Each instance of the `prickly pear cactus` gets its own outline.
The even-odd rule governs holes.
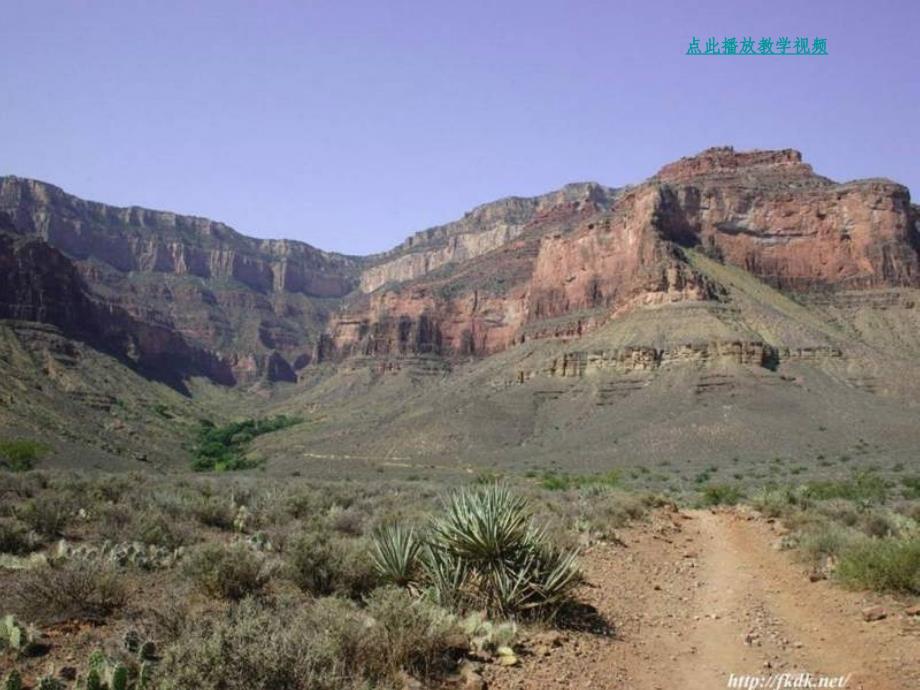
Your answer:
[[[149,662],[145,661],[141,663],[139,668],[136,686],[136,690],[151,690],[153,686],[152,683],[152,666]]]
[[[157,648],[155,643],[151,640],[147,640],[141,644],[138,653],[138,657],[142,660],[146,660],[148,661],[156,659],[157,655]]]
[[[91,668],[88,673],[85,681],[84,690],[103,690],[103,685],[99,671],[94,668]]]
[[[4,682],[3,689],[6,690],[22,690],[23,686],[21,676],[18,671],[14,669],[7,676]]]
[[[32,626],[25,626],[20,623],[11,615],[6,615],[0,621],[0,648],[7,647],[22,654],[26,654],[32,649],[35,642],[40,636],[39,632]]]
[[[128,681],[129,675],[127,667],[119,663],[113,667],[109,684],[109,690],[127,690],[128,686]]]

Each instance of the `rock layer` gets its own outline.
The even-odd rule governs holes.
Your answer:
[[[716,148],[666,166],[655,177],[637,186],[578,203],[567,197],[542,196],[541,209],[498,248],[489,234],[480,254],[447,271],[432,271],[444,256],[458,256],[467,251],[459,244],[402,255],[363,274],[362,287],[379,289],[334,317],[316,357],[322,361],[352,354],[379,355],[433,353],[450,357],[491,354],[532,337],[578,337],[613,318],[637,308],[686,301],[717,301],[723,291],[718,284],[692,268],[683,256],[683,248],[697,248],[720,261],[744,269],[770,285],[784,290],[805,292],[917,286],[920,279],[920,217],[905,187],[880,178],[839,184],[814,174],[796,150],[737,152],[730,148]]]
[[[532,339],[577,339],[635,310],[684,303],[717,304],[725,298],[724,286],[686,260],[688,248],[752,274],[775,288],[809,294],[917,287],[920,280],[920,213],[903,186],[880,178],[839,184],[815,174],[796,150],[740,152],[718,147],[668,165],[644,183],[619,190],[583,182],[534,199],[511,198],[478,207],[458,221],[418,233],[388,253],[362,258],[327,253],[299,242],[251,239],[215,221],[137,208],[116,208],[75,198],[48,184],[16,178],[0,178],[0,212],[5,213],[6,232],[31,237],[33,244],[5,240],[5,267],[3,309],[8,316],[73,326],[67,319],[90,322],[102,333],[105,311],[135,349],[195,362],[182,370],[208,370],[217,381],[295,381],[304,366],[358,356],[389,360],[400,357],[441,357],[449,360],[491,355]],[[73,292],[85,301],[69,303],[64,294]],[[636,343],[663,353],[662,344]]]

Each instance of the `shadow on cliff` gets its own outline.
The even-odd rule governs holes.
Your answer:
[[[104,301],[93,295],[74,265],[66,256],[40,239],[19,234],[8,215],[0,213],[0,318],[43,323],[58,327],[66,337],[82,342],[117,359],[144,377],[165,384],[185,395],[191,395],[185,382],[189,377],[204,376],[219,384],[233,386],[236,382],[231,366],[215,354],[190,344],[169,326],[141,321],[122,307]]]

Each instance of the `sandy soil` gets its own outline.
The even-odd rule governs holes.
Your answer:
[[[903,613],[910,603],[870,594],[845,591],[826,581],[811,582],[789,553],[774,549],[781,527],[742,511],[692,511],[658,514],[651,523],[621,532],[622,545],[601,544],[590,547],[583,561],[591,584],[583,598],[616,628],[612,636],[567,631],[559,641],[538,636],[526,643],[532,653],[522,655],[519,667],[502,668],[488,664],[482,671],[491,688],[621,688],[629,690],[712,690],[730,687],[730,675],[763,677],[763,688],[804,687],[784,684],[780,674],[811,673],[815,688],[820,676],[844,676],[848,690],[902,690],[920,688],[920,618]],[[881,604],[888,615],[884,620],[864,622],[862,609]]]

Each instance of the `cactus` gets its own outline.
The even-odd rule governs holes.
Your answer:
[[[85,690],[103,690],[103,686],[99,672],[95,668],[91,668],[87,675],[85,682]]]
[[[123,643],[126,650],[133,653],[137,652],[141,644],[141,637],[139,632],[134,629],[130,629],[124,634]]]
[[[22,690],[22,678],[18,671],[14,669],[7,676],[3,686],[4,690]]]
[[[126,690],[130,687],[140,690],[150,687],[151,671],[146,662],[142,662],[138,675],[137,683],[132,685],[131,680],[132,673],[125,664],[108,660],[101,650],[96,650],[89,658],[89,670],[83,683],[79,686],[80,690]],[[134,646],[133,641],[140,638],[128,633],[125,640],[127,646]]]
[[[0,648],[6,646],[19,653],[23,654],[27,654],[33,647],[40,634],[34,627],[21,625],[12,615],[6,615],[0,621]]]
[[[145,661],[141,663],[139,668],[136,686],[136,690],[151,690],[152,686],[152,666],[149,662]]]
[[[64,686],[63,683],[52,676],[44,676],[39,682],[37,686],[37,690],[64,690]]]
[[[128,680],[129,676],[127,667],[120,663],[117,663],[111,670],[110,680],[108,684],[110,690],[127,690],[128,686]]]
[[[138,656],[142,661],[148,661],[156,659],[157,655],[157,648],[155,643],[151,640],[147,640],[139,647]]]

